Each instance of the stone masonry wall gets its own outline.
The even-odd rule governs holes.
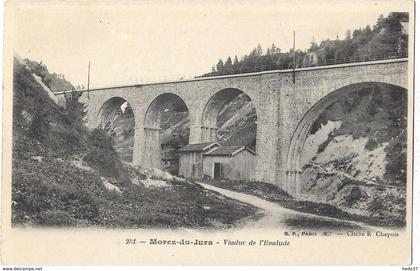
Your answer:
[[[377,82],[391,84],[407,88],[407,79],[408,61],[404,60],[385,61],[300,69],[296,70],[296,82],[292,83],[292,71],[274,71],[251,74],[236,75],[171,82],[122,87],[108,88],[86,91],[82,94],[82,101],[88,105],[88,125],[96,128],[98,115],[103,104],[112,97],[120,97],[128,101],[133,110],[135,118],[135,129],[133,159],[133,163],[149,167],[159,167],[159,152],[152,149],[159,145],[159,136],[145,136],[153,132],[150,128],[157,127],[145,127],[144,121],[150,105],[158,96],[167,93],[171,93],[180,97],[187,106],[190,117],[190,143],[198,143],[202,141],[203,135],[211,127],[203,127],[202,117],[205,106],[215,93],[228,88],[239,89],[250,97],[256,109],[257,115],[257,128],[256,149],[257,155],[256,180],[273,183],[292,193],[296,193],[298,184],[295,180],[290,178],[288,165],[287,160],[290,143],[298,125],[308,111],[325,96],[345,86],[363,82]]]

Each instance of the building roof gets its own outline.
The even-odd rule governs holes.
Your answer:
[[[211,142],[209,143],[189,144],[178,150],[178,152],[200,152],[205,151],[209,148],[213,146],[221,146],[217,143],[215,142]]]
[[[246,150],[250,152],[251,154],[256,155],[256,154],[253,150],[246,146],[221,146],[218,148],[207,152],[203,155],[210,156],[233,156],[239,153],[244,150]]]

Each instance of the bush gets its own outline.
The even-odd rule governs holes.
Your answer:
[[[47,112],[41,108],[36,111],[35,110],[34,116],[31,121],[31,123],[28,132],[27,130],[27,135],[32,138],[36,139],[40,141],[47,139],[50,131],[48,115]]]
[[[375,139],[371,138],[370,137],[365,145],[365,149],[369,151],[371,151],[378,147],[378,143]]]
[[[89,140],[92,146],[95,147],[109,150],[113,150],[113,146],[114,144],[113,139],[109,136],[108,135],[105,130],[97,128],[90,133]]]
[[[89,149],[87,154],[85,155],[84,160],[86,162],[91,166],[96,168],[103,174],[108,177],[114,177],[118,179],[122,179],[127,178],[128,174],[127,170],[123,166],[121,161],[117,153],[113,147],[114,143],[112,138],[102,129],[97,128],[92,131],[89,137]]]

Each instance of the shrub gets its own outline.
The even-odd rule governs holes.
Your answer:
[[[375,139],[371,138],[370,137],[365,145],[365,149],[369,151],[371,151],[378,147],[378,143]]]
[[[127,169],[124,168],[120,159],[117,153],[113,147],[114,143],[112,138],[102,129],[97,128],[92,131],[89,137],[89,149],[87,154],[85,156],[83,160],[93,167],[96,167],[100,172],[106,176],[110,177],[114,177],[118,179],[123,179],[128,177]]]
[[[28,132],[27,130],[27,135],[32,138],[42,141],[48,138],[49,132],[50,131],[48,114],[47,113],[44,109],[40,108],[39,109],[35,111],[34,116],[31,121],[31,123]]]

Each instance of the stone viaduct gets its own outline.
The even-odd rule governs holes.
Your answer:
[[[112,87],[84,90],[81,99],[88,107],[88,125],[94,127],[99,125],[104,116],[127,101],[133,109],[135,120],[135,130],[133,152],[133,163],[147,167],[160,167],[160,115],[170,106],[179,111],[188,111],[190,118],[190,143],[196,143],[217,141],[216,134],[217,130],[216,121],[219,110],[238,95],[245,93],[252,101],[256,109],[257,117],[256,151],[257,155],[256,180],[276,184],[292,194],[300,193],[299,175],[301,171],[300,156],[305,140],[314,121],[325,108],[338,99],[344,93],[357,90],[373,84],[405,89],[408,87],[408,58],[346,64],[320,67],[300,68],[295,70],[295,83],[293,83],[292,70],[278,70],[254,73],[241,74],[127,86]],[[63,100],[64,93],[55,93]]]

